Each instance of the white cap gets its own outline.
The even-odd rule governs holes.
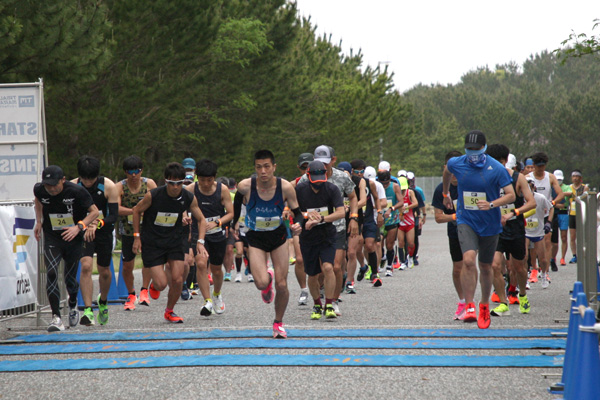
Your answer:
[[[365,169],[364,175],[363,176],[368,179],[375,179],[376,175],[376,172],[373,166],[367,166]]]
[[[330,147],[325,145],[321,145],[316,148],[314,152],[314,160],[316,161],[320,161],[326,164],[330,164],[332,156]]]
[[[508,159],[506,165],[507,168],[512,169],[516,166],[516,162],[517,162],[516,158],[514,154],[509,154]]]
[[[397,175],[398,177],[402,176],[406,177],[407,175],[407,171],[405,170],[399,170]]]
[[[415,178],[415,177],[414,173],[409,171],[406,176],[408,180],[411,180]]]
[[[557,170],[559,169],[555,170],[553,174],[554,174],[557,180],[564,180],[564,175],[562,170]]]
[[[378,169],[378,171],[390,171],[391,167],[389,162],[385,161],[381,161],[379,164]]]

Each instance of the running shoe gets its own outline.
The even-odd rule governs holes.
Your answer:
[[[346,285],[346,292],[349,294],[356,294],[356,291],[354,286],[354,282],[347,282]]]
[[[491,320],[490,319],[490,315],[489,304],[480,304],[479,307],[479,314],[477,322],[479,328],[482,329],[487,329],[490,325]]]
[[[378,275],[375,275],[374,279],[372,281],[374,287],[380,287],[382,286],[382,282]]]
[[[153,284],[154,283],[151,283],[148,290],[150,297],[155,300],[159,298],[160,296],[160,291],[156,290]]]
[[[252,274],[248,274],[247,279],[248,282],[254,282],[254,279]]]
[[[209,285],[213,285],[213,281],[212,274],[209,273],[208,275]]]
[[[268,269],[267,272],[270,276],[270,281],[266,289],[262,290],[261,293],[262,300],[267,304],[271,303],[273,301],[274,295],[274,290],[273,286],[274,276],[272,269]]]
[[[239,283],[242,282],[242,276],[241,272],[237,272],[239,273],[236,273],[235,282]]]
[[[317,320],[321,319],[323,311],[321,305],[314,305],[313,308],[313,310],[311,314],[311,320]]]
[[[273,325],[273,338],[279,339],[283,339],[287,338],[287,334],[283,326],[283,325],[283,322],[275,323]]]
[[[201,316],[205,316],[207,317],[214,313],[214,311],[213,304],[211,300],[206,300],[200,312]]]
[[[477,321],[477,315],[474,303],[468,303],[466,307],[465,314],[463,320],[465,322],[473,322]]]
[[[79,321],[79,312],[76,306],[75,308],[70,308],[69,315],[69,326],[71,327],[76,327]]]
[[[528,281],[526,284],[526,289],[529,290],[531,289],[530,284]]]
[[[298,305],[307,305],[308,298],[309,294],[309,292],[307,288],[303,289],[301,289],[301,292],[298,301]]]
[[[88,307],[84,309],[83,315],[80,320],[80,325],[86,326],[90,326],[95,325],[95,317],[91,307]]]
[[[51,322],[46,330],[49,332],[65,331],[65,328],[59,315],[54,314],[53,313]]]
[[[401,263],[400,267],[398,268],[401,270],[406,270],[408,267],[406,263]]]
[[[408,268],[412,269],[413,268],[415,264],[414,263],[413,257],[409,256],[407,258],[406,266],[407,264]]]
[[[505,316],[510,316],[510,310],[508,305],[504,303],[500,303],[498,306],[491,311],[491,315],[500,317]]]
[[[328,319],[337,318],[337,314],[338,315],[334,309],[333,305],[328,305],[325,310],[325,317]]]
[[[414,265],[417,266],[419,265],[418,256],[415,256],[414,259]]]
[[[542,273],[541,276],[541,285],[542,289],[544,289],[548,288],[549,284],[548,274],[546,273]]]
[[[509,292],[508,296],[508,300],[509,304],[519,304],[519,300],[517,296],[517,292]]]
[[[290,265],[294,265],[296,262],[296,258],[292,257],[290,257],[289,262]]]
[[[364,279],[369,280],[371,280],[372,272],[372,268],[371,267],[367,268],[367,269],[364,274]]]
[[[398,269],[400,268],[400,264],[399,261],[396,260],[393,264],[393,269]]]
[[[551,271],[555,271],[554,272],[558,271],[558,267],[555,261],[555,259],[551,259],[550,263],[551,269]]]
[[[464,317],[466,310],[466,304],[464,303],[459,303],[461,302],[457,303],[457,309],[454,315],[454,320],[460,320],[464,319]]]
[[[392,268],[388,268],[390,267],[386,268],[385,276],[388,277],[392,277],[393,275]]]
[[[183,319],[182,318],[178,316],[172,311],[169,312],[165,311],[164,317],[168,322],[175,323],[183,323]]]
[[[140,291],[139,300],[139,304],[143,305],[148,306],[150,305],[150,301],[149,296],[148,289],[143,289]]]
[[[137,296],[136,298],[135,294],[129,294],[127,299],[125,303],[124,304],[124,310],[127,311],[131,311],[135,310],[135,305],[138,301]]]
[[[565,259],[563,258],[560,259],[560,264],[561,266],[565,266],[566,264]]]
[[[231,274],[232,273],[228,272],[224,274],[224,276],[223,280],[226,281],[231,281]]]
[[[190,291],[185,283],[184,282],[183,287],[181,293],[181,299],[185,301],[188,300],[192,299],[192,297]]]
[[[523,314],[527,314],[529,313],[531,308],[527,295],[522,295],[524,296],[519,295],[519,302],[520,306],[519,308],[519,312]]]
[[[99,294],[97,299],[99,312],[98,310],[98,312],[97,319],[100,325],[106,325],[108,321],[109,317],[109,313],[107,304],[102,304],[100,303],[101,295]]]
[[[572,258],[569,262],[569,264],[576,264],[577,262],[577,256],[575,255],[574,254]]]
[[[193,283],[191,288],[190,291],[191,295],[199,295],[200,293],[199,288],[197,284],[198,283]]]
[[[495,292],[494,291],[491,297],[491,301],[495,303],[500,303],[500,299],[497,293]]]
[[[534,268],[534,269],[531,270],[531,274],[529,280],[530,283],[534,283],[538,282],[538,270]]]
[[[365,265],[361,267],[360,266],[357,276],[357,281],[362,281],[362,280],[365,276],[365,274],[369,267],[367,266],[369,265]]]
[[[336,300],[332,302],[331,306],[333,309],[336,315],[337,316],[341,316],[341,314],[338,303],[338,300]]]
[[[222,314],[225,310],[225,304],[223,300],[222,293],[217,296],[214,295],[214,292],[213,294],[213,299],[215,312],[218,314]]]

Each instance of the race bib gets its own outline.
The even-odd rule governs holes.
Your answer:
[[[133,214],[127,216],[127,220],[128,224],[133,225]],[[140,224],[142,224],[143,220],[143,214],[140,218]]]
[[[348,197],[344,197],[343,202],[345,207],[349,207],[350,205],[350,201]]]
[[[222,227],[218,225],[217,226],[209,230],[207,230],[206,234],[208,235],[217,233],[222,232]],[[214,222],[216,221],[221,217],[217,216],[212,216],[214,217],[210,217],[206,218],[206,221],[209,222]]]
[[[392,201],[391,199],[387,199],[387,208],[391,208],[393,205]]]
[[[258,231],[271,231],[276,229],[280,226],[281,222],[281,217],[256,217],[255,230]]]
[[[166,227],[171,227],[175,226],[179,216],[179,213],[158,212],[154,223],[156,225]]]
[[[51,222],[52,230],[62,230],[65,228],[71,227],[75,225],[74,222],[73,215],[69,213],[64,214],[49,214],[50,222]]]
[[[463,196],[464,208],[466,210],[480,210],[477,206],[477,202],[481,200],[484,201],[486,200],[486,193],[484,192],[463,192]]]
[[[501,215],[505,215],[515,211],[515,207],[514,204],[506,204],[508,205],[501,206],[500,209],[501,211]],[[509,220],[513,220],[516,219],[516,216],[514,216],[509,219]]]
[[[536,228],[539,226],[539,222],[537,217],[536,217],[533,216],[526,219],[526,229],[527,229],[531,230]]]
[[[313,212],[313,211],[317,212],[324,217],[325,217],[330,214],[327,207],[319,207],[317,208],[310,208],[306,210],[309,212]],[[324,223],[326,222],[322,222],[317,225],[325,224]]]

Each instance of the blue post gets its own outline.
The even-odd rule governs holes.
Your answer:
[[[562,381],[564,385],[564,393],[565,399],[569,390],[569,385],[573,386],[573,378],[577,365],[580,350],[580,336],[579,325],[581,324],[582,318],[579,310],[580,306],[588,307],[587,296],[583,293],[578,293],[575,306],[571,310],[571,319],[573,319],[573,324],[570,322],[567,343],[568,355],[566,351],[563,366],[563,372]]]
[[[581,400],[592,399],[597,399],[600,395],[600,353],[598,345],[598,334],[592,331],[595,323],[595,315],[593,309],[588,307],[585,311],[579,333],[577,353],[574,365],[573,373],[569,375],[569,380],[565,384],[565,392],[564,397],[566,400],[573,399]]]

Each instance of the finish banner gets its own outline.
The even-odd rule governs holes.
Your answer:
[[[34,236],[35,214],[34,207],[17,206],[12,205],[8,206],[0,206],[0,255],[2,262],[0,262],[0,310],[7,310],[37,302],[37,289],[38,261],[37,252],[38,244]]]

